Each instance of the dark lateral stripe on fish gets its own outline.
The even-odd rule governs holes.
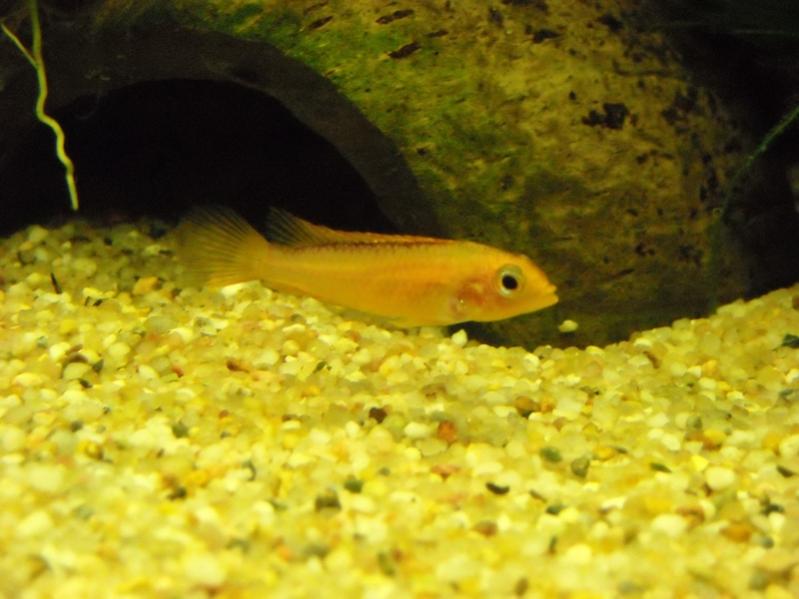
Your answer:
[[[275,243],[274,245],[278,247],[283,251],[298,253],[326,250],[342,252],[372,251],[389,253],[389,252],[406,250],[432,248],[439,247],[443,245],[447,245],[448,240],[443,240],[445,243],[429,242],[423,241],[419,242],[407,241],[377,241],[373,242],[363,241],[346,241],[331,243],[324,243],[313,245],[308,245],[294,246]]]

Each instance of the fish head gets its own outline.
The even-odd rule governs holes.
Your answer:
[[[455,322],[474,321],[483,322],[496,321],[539,310],[554,305],[558,300],[555,286],[550,282],[545,274],[534,262],[524,255],[498,252],[476,269],[463,278],[455,288],[450,307]]]

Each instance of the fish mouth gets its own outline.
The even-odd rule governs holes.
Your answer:
[[[546,308],[558,303],[559,299],[557,293],[556,294],[557,289],[554,285],[550,285],[543,293],[538,303],[539,309]]]
[[[543,297],[539,307],[544,308],[554,305],[558,303],[559,299],[557,295],[553,291],[553,293],[547,295]]]

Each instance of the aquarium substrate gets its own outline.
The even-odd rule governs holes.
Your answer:
[[[34,225],[0,243],[0,597],[620,597],[799,597],[799,286],[724,306],[708,319],[683,320],[606,347],[526,350],[483,345],[442,329],[391,330],[343,315],[312,299],[271,292],[256,282],[213,290],[189,287],[174,255],[172,233],[155,221],[98,228],[77,221],[52,230]]]

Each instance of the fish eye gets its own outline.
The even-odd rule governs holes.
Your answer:
[[[523,281],[523,275],[521,269],[515,265],[506,265],[499,269],[497,276],[499,287],[499,293],[505,297],[510,297],[521,288]]]
[[[509,274],[503,275],[501,283],[503,288],[509,291],[515,290],[518,286],[518,281],[513,275]]]

